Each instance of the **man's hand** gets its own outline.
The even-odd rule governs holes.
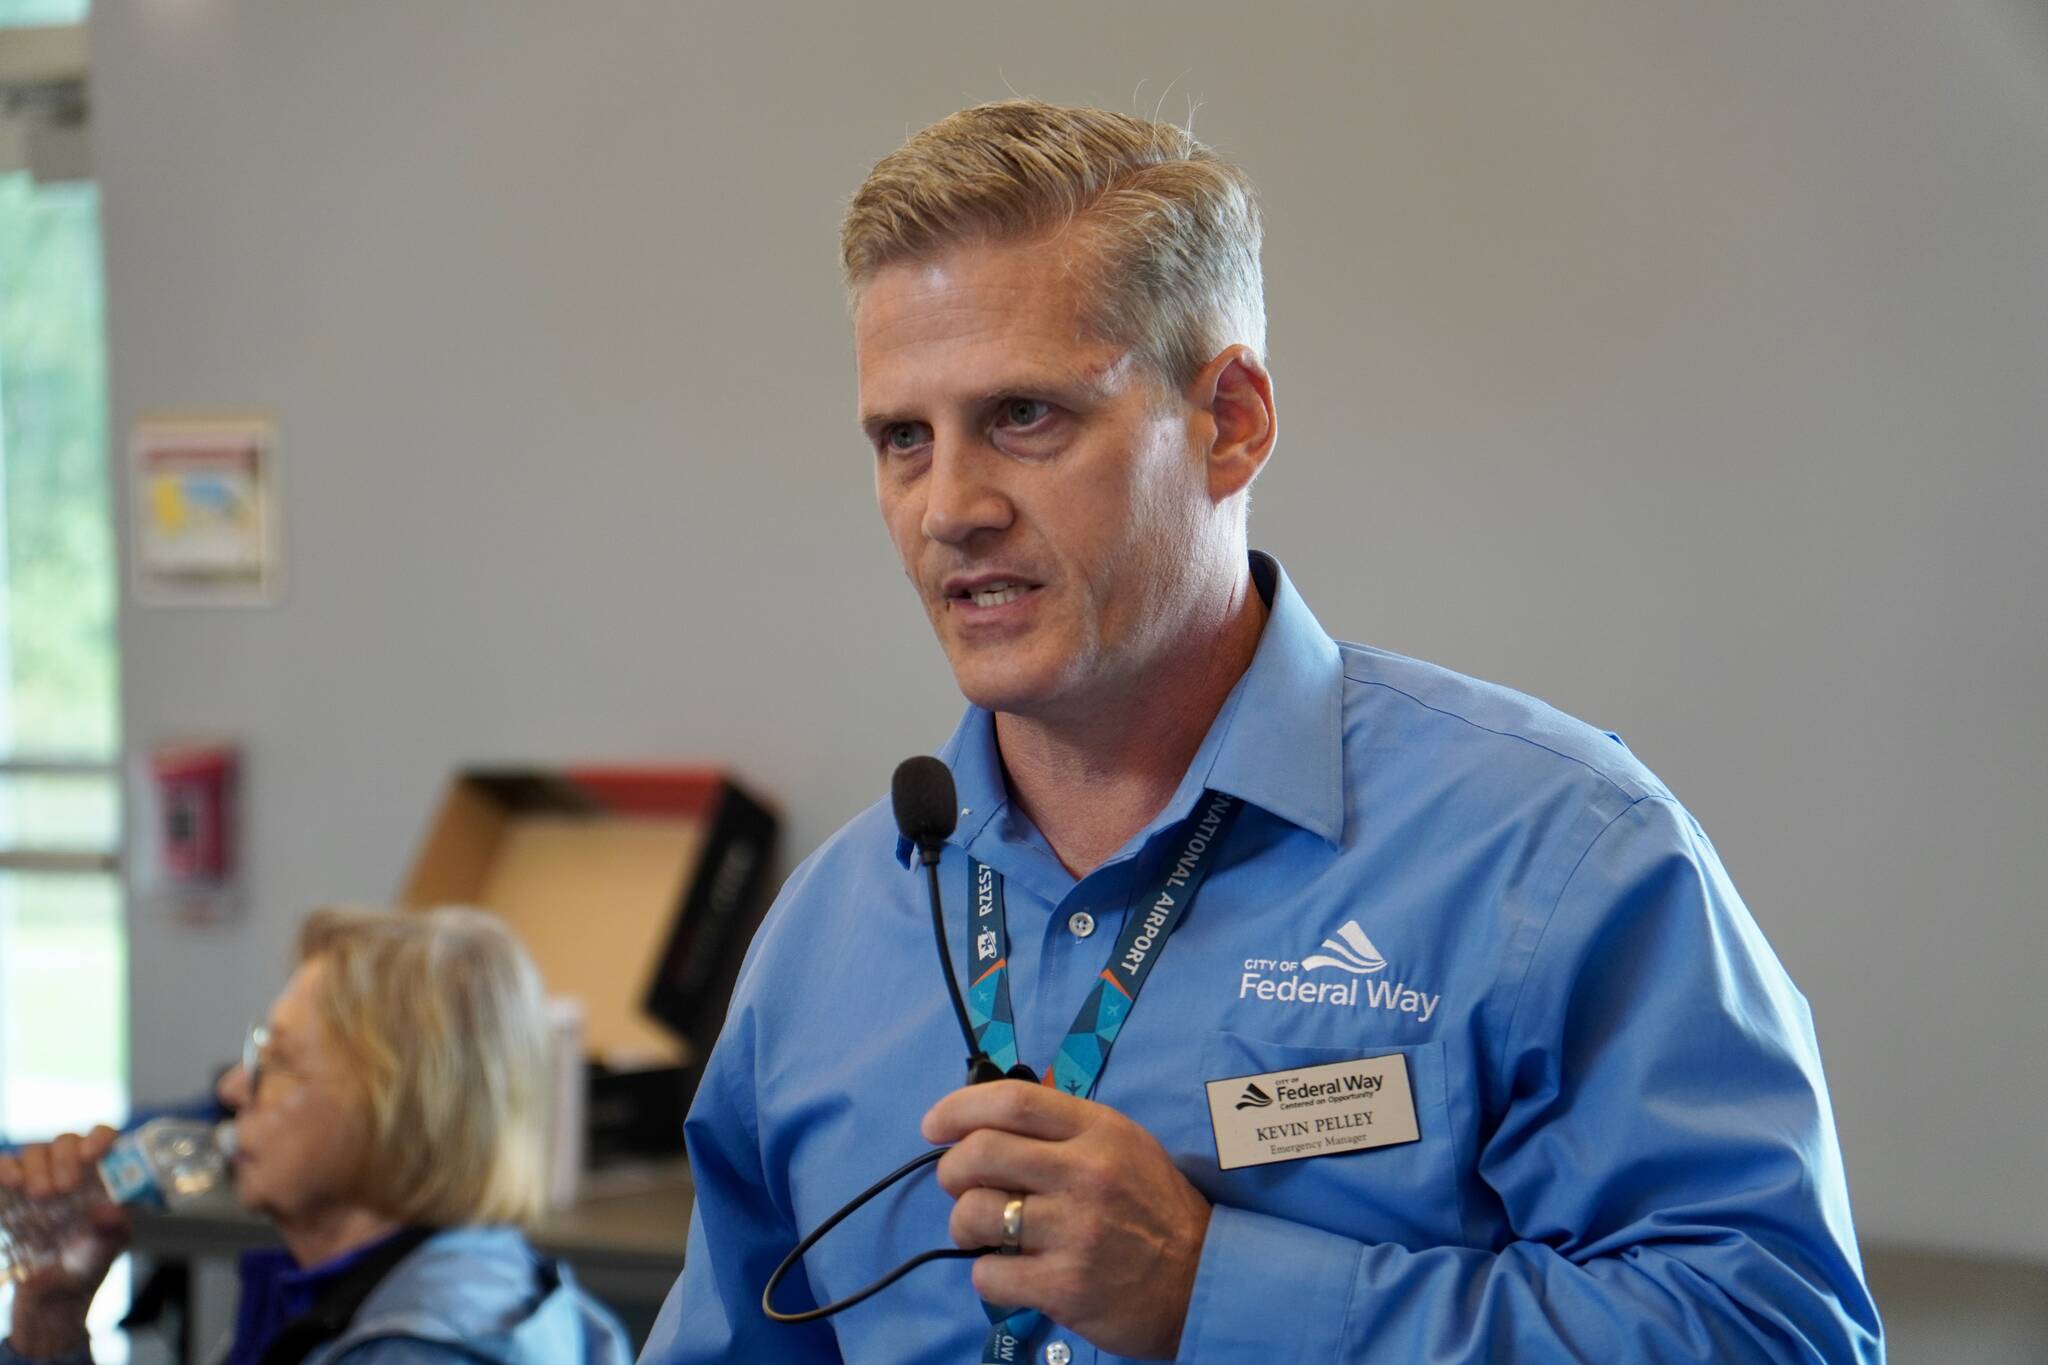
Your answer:
[[[112,1264],[129,1243],[130,1223],[125,1210],[102,1199],[91,1205],[76,1244],[65,1248],[62,1260],[35,1273],[17,1286],[9,1345],[20,1355],[31,1359],[54,1358],[79,1350],[89,1342],[84,1320],[92,1299]],[[95,1165],[119,1135],[103,1125],[84,1136],[64,1135],[48,1143],[24,1147],[16,1157],[0,1156],[0,1189],[19,1191],[36,1200],[49,1199],[98,1185]]]
[[[946,1096],[923,1118],[923,1137],[936,1144],[957,1144],[937,1164],[938,1183],[957,1200],[948,1226],[953,1242],[964,1249],[999,1245],[1004,1205],[1014,1196],[1025,1196],[1022,1248],[1018,1255],[984,1255],[973,1266],[974,1289],[990,1303],[1034,1307],[1106,1351],[1141,1358],[1171,1358],[1177,1351],[1210,1216],[1210,1205],[1179,1171],[1153,1136],[1113,1109],[1041,1086],[1007,1080],[963,1088]]]

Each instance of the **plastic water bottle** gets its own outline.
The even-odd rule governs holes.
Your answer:
[[[235,1135],[232,1124],[167,1117],[151,1120],[119,1138],[98,1165],[98,1181],[88,1179],[72,1192],[35,1201],[17,1189],[0,1190],[0,1283],[22,1280],[84,1245],[89,1207],[104,1202],[180,1206],[228,1182]]]

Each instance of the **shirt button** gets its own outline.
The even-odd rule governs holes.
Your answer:
[[[1044,1351],[1045,1365],[1070,1365],[1072,1358],[1072,1350],[1065,1341],[1055,1340],[1047,1345]]]
[[[1068,919],[1068,926],[1072,934],[1077,938],[1086,938],[1094,932],[1096,925],[1093,917],[1088,911],[1077,911]],[[1064,1361],[1057,1364],[1064,1365]]]

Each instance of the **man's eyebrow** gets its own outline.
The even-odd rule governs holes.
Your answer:
[[[1131,357],[1126,356],[1111,364],[1015,375],[974,395],[969,401],[970,406],[980,410],[1018,396],[1039,396],[1072,402],[1103,399],[1114,395],[1128,380]],[[857,425],[870,435],[897,423],[918,423],[928,419],[916,413],[878,408],[858,414]]]
[[[1013,377],[1003,385],[987,390],[979,400],[982,404],[998,402],[1006,398],[1022,395],[1044,394],[1072,399],[1100,399],[1112,395],[1123,383],[1125,367],[1122,361],[1107,365],[1087,366]]]
[[[884,428],[900,422],[912,422],[923,420],[910,415],[881,410],[860,413],[856,423],[861,430],[874,435]]]

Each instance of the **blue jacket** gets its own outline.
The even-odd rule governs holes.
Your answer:
[[[505,1227],[452,1228],[437,1234],[399,1265],[370,1293],[341,1337],[307,1355],[305,1365],[447,1365],[457,1361],[489,1365],[627,1365],[633,1354],[617,1321],[577,1286],[568,1267],[538,1256],[516,1229]]]
[[[578,1287],[567,1267],[538,1256],[515,1228],[469,1227],[440,1231],[392,1270],[365,1299],[343,1335],[308,1354],[303,1365],[625,1365],[634,1357],[622,1330],[611,1314]],[[0,1342],[0,1365],[92,1365],[85,1351],[55,1362],[28,1361]]]

